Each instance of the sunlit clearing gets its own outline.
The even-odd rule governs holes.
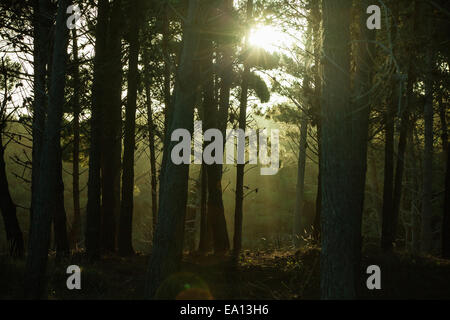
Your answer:
[[[293,43],[292,38],[288,34],[281,31],[272,26],[262,25],[258,25],[253,28],[250,32],[249,42],[251,46],[259,47],[265,50],[270,52],[279,51],[283,48],[291,47]]]

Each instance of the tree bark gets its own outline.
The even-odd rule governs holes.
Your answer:
[[[120,180],[122,129],[121,99],[122,87],[122,68],[121,53],[122,24],[124,19],[122,9],[122,0],[115,0],[111,3],[111,7],[108,30],[106,61],[106,74],[107,84],[105,84],[105,94],[102,98],[103,108],[104,112],[102,117],[103,121],[103,134],[102,138],[103,142],[101,167],[102,199],[102,248],[107,252],[114,252],[116,248],[116,239],[117,219],[120,213]]]
[[[305,173],[306,155],[307,141],[308,119],[306,114],[302,111],[302,116],[300,128],[300,138],[298,160],[297,171],[296,200],[294,215],[293,228],[294,245],[297,249],[301,243],[302,227],[302,212],[304,200],[304,185]]]
[[[78,48],[76,28],[75,27],[72,31],[73,61],[74,66],[73,69],[73,84],[74,88],[73,105],[73,117],[74,115],[73,124],[73,157],[72,178],[73,200],[74,212],[70,236],[72,247],[77,248],[78,243],[80,242],[81,222],[80,201],[79,178],[79,159],[80,137],[80,125],[79,121],[80,111],[80,88],[81,84],[80,80],[79,67]]]
[[[64,185],[62,175],[62,151],[59,143],[57,152],[57,161],[58,165],[57,170],[57,179],[55,189],[53,194],[55,198],[54,199],[56,202],[54,215],[53,219],[53,223],[55,240],[55,244],[56,256],[59,258],[68,255],[70,250],[67,231],[67,223],[66,212],[64,204]],[[57,138],[60,142],[60,136]]]
[[[447,159],[445,185],[444,207],[442,227],[442,257],[446,259],[450,259],[450,148],[447,147]]]
[[[50,29],[52,24],[51,17],[51,4],[49,0],[34,0],[33,5],[33,22],[34,26],[33,53],[34,80],[33,87],[34,95],[33,110],[32,133],[33,142],[32,151],[32,174],[30,224],[29,237],[31,237],[31,224],[33,213],[33,209],[36,203],[37,190],[39,183],[39,174],[40,160],[43,141],[43,134],[45,123],[45,118],[47,101],[46,78],[46,68],[48,61],[48,47],[50,43]]]
[[[128,92],[126,110],[124,149],[123,164],[122,187],[122,198],[120,215],[119,234],[118,242],[119,254],[125,256],[134,254],[132,243],[132,227],[133,205],[134,179],[134,163],[135,141],[135,128],[136,106],[138,79],[138,60],[140,43],[139,42],[139,10],[138,1],[134,1],[131,6],[129,62],[128,75]]]
[[[146,283],[146,294],[148,298],[154,298],[158,288],[167,277],[178,270],[181,261],[183,246],[184,229],[186,210],[189,169],[189,164],[175,165],[170,159],[170,154],[177,141],[171,141],[167,149],[166,162],[162,164],[166,169],[161,183],[161,187],[158,220],[151,257],[148,268],[148,275]],[[198,17],[199,0],[189,0],[188,18],[184,25],[183,44],[177,75],[176,85],[174,90],[173,117],[168,133],[170,137],[175,129],[187,129],[192,135],[193,129],[193,115],[195,99],[195,92],[197,87],[195,73],[195,61],[198,43],[198,35],[196,29]],[[177,197],[177,201],[173,201],[174,197]]]
[[[224,208],[222,194],[222,186],[221,182],[222,176],[222,165],[218,163],[214,163],[205,165],[207,176],[207,219],[209,220],[212,230],[214,249],[214,253],[221,254],[229,250],[229,241],[224,212]],[[200,55],[204,57],[202,60],[202,72],[203,108],[204,130],[219,128],[219,112],[217,108],[217,102],[214,96],[213,49],[213,45],[211,39],[201,39],[201,46]]]
[[[245,164],[238,164],[237,165],[235,199],[235,217],[234,226],[233,249],[233,256],[236,261],[241,251],[242,241],[243,210],[244,190],[243,192],[244,182],[244,172]],[[244,68],[242,76],[241,88],[241,92],[239,114],[238,127],[245,132],[246,124],[248,98],[250,67],[248,62],[244,60]],[[249,28],[253,18],[253,0],[247,0],[247,22]],[[249,50],[249,30],[247,30],[247,34],[245,40],[244,50]]]
[[[144,75],[147,111],[147,123],[149,134],[149,140],[151,180],[151,188],[152,210],[152,233],[154,234],[156,228],[158,211],[157,210],[158,206],[157,199],[157,183],[156,160],[155,137],[155,129],[156,127],[153,121],[153,117],[151,96],[150,85],[151,87],[151,82],[149,66],[148,52],[147,49],[144,49]]]
[[[52,75],[49,98],[48,116],[45,128],[40,169],[39,175],[47,178],[41,181],[37,190],[36,205],[33,212],[29,253],[27,258],[25,282],[26,294],[29,298],[40,298],[44,294],[45,286],[45,277],[50,235],[50,228],[52,213],[55,212],[55,201],[53,201],[54,191],[57,187],[58,175],[56,168],[58,168],[58,151],[60,147],[60,140],[59,142],[64,100],[65,70],[68,39],[68,30],[66,26],[66,10],[71,1],[68,0],[60,0],[58,6],[52,67]]]
[[[6,238],[10,256],[15,257],[22,257],[24,253],[24,243],[22,234],[16,213],[16,207],[12,199],[9,189],[6,170],[5,158],[5,146],[3,146],[2,128],[4,124],[0,122],[0,210],[2,213],[6,234]]]
[[[102,125],[103,105],[101,101],[105,94],[106,76],[106,69],[105,58],[107,47],[107,38],[109,7],[108,0],[99,0],[98,6],[97,23],[95,33],[96,38],[94,64],[94,75],[92,89],[92,105],[90,125],[91,129],[90,134],[89,168],[88,185],[88,196],[86,220],[86,252],[91,259],[96,259],[100,257],[101,225],[101,174],[100,170],[101,164],[101,149]]]
[[[324,36],[323,49],[325,55],[324,68],[324,83],[322,93],[322,135],[321,139],[322,149],[322,205],[321,220],[322,224],[321,277],[321,295],[323,299],[355,299],[359,280],[361,241],[361,221],[366,167],[368,108],[360,109],[365,102],[360,93],[367,92],[368,82],[367,67],[362,62],[358,64],[361,68],[356,75],[358,86],[356,103],[350,103],[350,12],[352,0],[323,0],[323,9]],[[360,48],[358,58],[367,63],[364,43],[364,49]]]
[[[433,87],[434,83],[432,74],[434,62],[433,51],[429,43],[426,53],[426,67],[427,67],[425,79],[425,93],[424,116],[425,130],[424,139],[425,141],[423,159],[423,188],[422,211],[421,238],[421,251],[424,253],[430,253],[432,246],[432,230],[431,226],[432,206],[432,200],[433,148],[433,94],[434,92]],[[428,18],[427,26],[428,36],[432,36],[432,19]]]

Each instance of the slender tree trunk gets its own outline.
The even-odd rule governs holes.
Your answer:
[[[393,244],[392,220],[393,210],[393,192],[394,170],[394,107],[392,104],[395,100],[395,93],[391,93],[391,98],[384,115],[385,129],[385,139],[384,162],[384,185],[383,189],[382,224],[382,229],[381,246],[383,250],[388,251],[392,250]],[[392,89],[394,90],[395,86],[394,83]]]
[[[33,209],[36,204],[37,190],[39,183],[39,174],[40,160],[43,141],[43,134],[45,123],[45,110],[47,102],[46,77],[46,69],[48,53],[48,47],[50,43],[50,28],[52,24],[50,10],[51,4],[49,0],[34,0],[33,5],[33,11],[34,37],[33,44],[34,50],[33,54],[34,76],[33,90],[34,92],[33,113],[32,132],[33,141],[32,152],[32,176],[30,222],[30,228],[29,237],[31,237],[31,224],[33,213]]]
[[[22,234],[16,213],[16,207],[12,199],[9,189],[6,170],[5,157],[5,151],[6,147],[3,146],[2,128],[4,124],[0,122],[0,210],[2,213],[6,234],[6,238],[10,256],[15,257],[22,257],[24,253],[24,243]]]
[[[441,97],[439,102],[440,104],[440,118],[442,129],[441,137],[442,145],[443,152],[446,157],[446,164],[445,185],[444,206],[442,226],[442,257],[446,259],[450,259],[450,158],[448,142],[448,127],[446,117],[446,104]]]
[[[442,257],[446,259],[450,259],[450,148],[447,147],[447,157],[446,164],[447,162],[446,169],[445,188],[444,207],[442,227]]]
[[[421,251],[424,253],[430,253],[432,246],[432,230],[431,226],[432,206],[432,199],[433,149],[433,94],[434,92],[433,87],[434,83],[432,74],[434,62],[433,53],[430,43],[428,46],[426,56],[426,61],[427,73],[425,79],[425,98],[424,113],[425,131],[424,138],[425,142],[423,158],[423,188],[422,211],[421,240]],[[428,18],[428,36],[432,35],[432,22],[431,18]]]
[[[124,19],[121,0],[114,0],[111,5],[107,47],[106,68],[108,82],[105,86],[105,96],[102,97],[103,109],[109,111],[103,113],[103,138],[102,161],[101,165],[102,171],[101,177],[102,181],[102,248],[108,252],[114,252],[116,248],[116,235],[117,221],[120,211],[120,180],[122,129],[121,103],[122,83],[122,69],[121,52],[122,46],[121,44],[122,26]]]
[[[307,115],[303,111],[301,120],[300,131],[300,138],[297,171],[296,199],[295,209],[294,213],[293,230],[294,243],[295,247],[299,247],[301,243],[302,225],[301,221],[304,201],[304,186],[305,172],[306,156],[307,140],[308,120]]]
[[[167,149],[166,162],[162,164],[166,169],[161,183],[161,187],[158,220],[151,257],[149,262],[146,292],[148,298],[155,297],[156,290],[168,276],[178,271],[182,255],[187,196],[189,168],[188,164],[175,165],[170,159],[170,155],[177,142],[172,140]],[[199,4],[199,0],[189,0],[188,19],[184,24],[183,45],[178,72],[178,76],[174,92],[173,116],[168,133],[170,138],[175,129],[187,129],[192,135],[193,129],[193,117],[195,98],[195,92],[197,87],[195,73],[195,61],[199,37],[196,30]],[[175,196],[178,201],[173,201]]]
[[[74,66],[73,71],[73,84],[74,88],[73,107],[73,117],[74,115],[73,124],[73,159],[72,178],[73,200],[74,213],[70,235],[70,240],[73,248],[76,248],[80,241],[81,223],[80,201],[79,180],[79,159],[80,137],[80,125],[79,121],[80,111],[80,88],[81,84],[79,70],[78,46],[76,29],[75,27],[72,31],[73,61]]]
[[[57,258],[68,255],[70,248],[68,239],[67,228],[67,224],[66,213],[64,203],[64,185],[62,177],[62,151],[59,143],[57,153],[57,161],[58,165],[56,186],[55,190],[53,194],[56,202],[54,215],[53,220],[54,231],[55,239],[55,246]],[[60,135],[57,140],[60,144]]]
[[[105,94],[106,76],[106,69],[105,58],[107,47],[107,40],[108,18],[109,5],[108,0],[99,0],[98,6],[97,23],[95,32],[96,38],[94,64],[94,76],[92,90],[92,105],[90,125],[91,129],[90,136],[89,170],[88,185],[88,196],[86,220],[86,252],[91,259],[95,259],[100,257],[101,208],[101,182],[100,172],[101,162],[101,148],[102,126],[103,103],[101,101]]]
[[[134,253],[132,245],[132,227],[133,205],[134,179],[134,163],[135,141],[135,128],[136,106],[138,79],[138,74],[139,38],[139,10],[138,1],[134,1],[131,6],[130,33],[129,63],[128,74],[128,91],[126,111],[124,149],[122,185],[122,199],[120,217],[118,245],[120,254],[126,256]]]
[[[321,205],[321,195],[322,191],[321,182],[321,119],[321,89],[322,85],[320,68],[321,62],[321,52],[322,48],[321,33],[321,20],[320,1],[316,0],[312,0],[311,14],[314,46],[314,92],[313,115],[317,128],[318,170],[318,184],[316,198],[316,211],[313,226],[313,237],[314,241],[319,242],[320,240],[321,225],[320,221]]]
[[[156,127],[153,121],[153,117],[151,95],[150,86],[151,88],[151,80],[150,75],[148,53],[147,49],[144,49],[144,66],[145,70],[144,74],[145,88],[145,92],[147,101],[147,123],[149,134],[150,163],[151,177],[151,188],[152,210],[152,233],[154,233],[156,228],[157,218],[158,211],[157,210],[158,205],[157,200],[157,182],[156,161],[155,138],[155,129]]]
[[[235,199],[235,217],[234,226],[233,249],[233,257],[237,260],[241,251],[242,241],[243,210],[244,190],[243,192],[244,184],[244,172],[245,164],[238,164],[237,165]],[[246,126],[248,94],[249,87],[250,65],[244,60],[244,69],[242,77],[239,116],[239,121],[238,125],[245,133]],[[253,13],[253,0],[247,0],[247,23],[249,28],[251,24]],[[245,39],[245,50],[248,50],[249,46],[249,29]]]
[[[408,79],[407,90],[408,100],[402,113],[401,118],[400,135],[398,144],[395,176],[393,193],[392,222],[392,229],[390,233],[390,240],[385,242],[392,244],[394,242],[397,234],[398,222],[402,193],[403,177],[405,158],[407,139],[409,128],[409,111],[413,93],[412,90],[413,80]],[[387,248],[392,249],[392,246]],[[412,77],[411,73],[408,74]]]
[[[173,109],[172,105],[170,89],[171,89],[171,77],[170,64],[171,64],[169,48],[170,30],[170,22],[168,14],[169,10],[168,4],[166,2],[163,9],[164,10],[162,20],[162,52],[164,60],[164,69],[163,73],[164,77],[164,83],[163,87],[164,93],[164,124],[163,147],[162,163],[166,163],[168,154],[167,149],[170,142],[170,137],[168,137],[168,132],[171,125]],[[160,180],[160,187],[159,194],[161,198],[161,190],[162,182],[164,178],[165,170],[165,166],[161,166],[159,178]]]
[[[32,231],[30,241],[30,248],[26,265],[25,291],[27,296],[31,298],[38,298],[43,296],[45,288],[45,277],[50,235],[50,228],[52,213],[55,212],[55,202],[52,198],[58,182],[58,174],[56,168],[58,168],[58,151],[60,147],[59,141],[64,99],[65,72],[68,37],[68,30],[66,26],[66,10],[71,1],[67,0],[61,0],[58,4],[58,12],[56,22],[55,41],[52,68],[52,76],[50,90],[49,101],[48,116],[45,128],[40,169],[39,175],[47,177],[39,185],[37,190],[36,205],[33,209]]]
[[[200,233],[199,250],[201,253],[205,253],[209,251],[210,247],[211,239],[211,228],[208,227],[207,204],[207,175],[206,166],[203,162],[201,169],[201,184],[200,207],[200,220],[201,218],[200,226]]]

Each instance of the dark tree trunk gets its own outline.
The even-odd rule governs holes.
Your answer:
[[[385,127],[385,139],[384,162],[384,179],[383,196],[382,219],[382,229],[381,246],[383,250],[388,251],[392,249],[393,245],[393,225],[392,217],[393,211],[393,191],[394,169],[394,113],[395,107],[392,105],[395,100],[396,94],[392,92],[390,101],[387,106],[384,117]],[[395,92],[394,88],[396,87],[393,82],[392,90]]]
[[[16,207],[12,199],[9,189],[6,170],[5,158],[5,148],[3,145],[2,128],[4,124],[0,122],[0,210],[2,213],[6,234],[6,238],[10,256],[15,257],[22,257],[24,253],[24,243],[22,234],[16,213]]]
[[[323,50],[326,58],[324,62],[324,82],[322,94],[322,135],[321,139],[322,149],[322,207],[321,220],[322,224],[321,277],[321,294],[323,299],[355,299],[358,283],[361,243],[361,223],[366,165],[368,108],[360,108],[368,101],[361,98],[361,92],[365,93],[370,85],[367,73],[367,50],[365,44],[358,51],[359,66],[356,75],[358,85],[356,89],[357,96],[356,103],[350,103],[350,79],[349,75],[350,65],[350,13],[352,0],[323,0],[324,43]],[[362,33],[367,32],[362,26]]]
[[[58,12],[56,22],[55,37],[52,67],[52,76],[50,88],[48,114],[47,120],[45,128],[40,169],[39,175],[47,178],[41,181],[37,190],[36,205],[33,209],[30,244],[30,248],[26,263],[25,290],[26,295],[31,298],[38,298],[42,297],[45,291],[45,277],[50,235],[50,226],[53,212],[55,212],[54,190],[57,188],[58,178],[58,172],[54,169],[59,167],[58,156],[60,145],[59,141],[64,100],[65,70],[68,39],[68,30],[66,26],[66,10],[71,1],[68,0],[59,0]]]
[[[391,251],[395,241],[395,231],[394,194],[394,145],[395,123],[395,111],[398,107],[398,103],[401,86],[400,71],[396,69],[396,73],[391,81],[391,95],[387,105],[384,117],[385,127],[385,146],[384,179],[383,196],[382,219],[382,224],[381,247],[384,251]],[[392,16],[392,29],[391,33],[395,36],[397,35],[398,15],[398,3],[393,5]],[[398,50],[394,47],[392,55],[395,55]]]
[[[173,148],[178,142],[174,141],[168,145],[166,157],[167,161],[162,164],[166,169],[161,183],[161,187],[158,220],[151,257],[149,261],[146,294],[147,298],[154,298],[157,289],[166,278],[178,270],[181,261],[183,246],[184,229],[186,210],[189,169],[189,164],[175,165],[170,159],[170,154]],[[197,86],[195,72],[195,56],[198,44],[198,36],[196,28],[199,4],[199,0],[189,0],[188,17],[184,27],[183,46],[174,93],[173,116],[168,133],[170,138],[175,129],[187,129],[192,135],[193,129],[193,117],[195,98],[195,93]],[[175,196],[178,201],[173,201]]]
[[[201,187],[200,204],[200,214],[201,218],[200,225],[200,230],[199,251],[202,253],[206,253],[210,250],[211,236],[211,228],[208,227],[207,204],[207,178],[206,165],[202,163],[201,172],[201,182],[200,189]]]
[[[100,198],[101,190],[100,176],[101,156],[102,119],[103,109],[103,105],[102,100],[105,94],[106,76],[106,69],[105,58],[107,47],[107,38],[109,7],[108,0],[99,0],[98,6],[97,23],[95,32],[96,38],[94,64],[94,76],[92,88],[92,105],[90,125],[91,129],[90,136],[89,170],[88,185],[88,196],[86,220],[86,252],[91,259],[95,259],[100,257],[101,221],[101,202]]]
[[[64,185],[62,177],[62,153],[61,146],[59,145],[57,152],[57,161],[58,165],[57,174],[56,188],[53,194],[55,198],[54,201],[56,201],[54,214],[53,221],[55,241],[55,248],[57,257],[67,256],[70,250],[67,231],[67,224],[66,213],[64,203]],[[58,142],[60,141],[60,137],[58,137]]]
[[[31,235],[31,225],[32,217],[37,195],[37,190],[39,183],[39,174],[40,160],[43,141],[43,134],[45,123],[45,110],[47,102],[46,77],[46,68],[48,61],[48,47],[50,43],[50,29],[52,24],[51,13],[51,4],[49,0],[34,0],[33,5],[33,12],[34,36],[33,45],[34,49],[33,54],[34,76],[33,90],[34,92],[33,113],[32,132],[33,143],[32,150],[32,176],[30,222],[30,227],[29,238]]]
[[[442,227],[442,257],[446,259],[450,259],[450,148],[447,147],[447,159],[445,185],[445,190],[444,207]]]
[[[139,37],[139,10],[138,1],[134,1],[131,5],[130,34],[129,62],[128,75],[128,91],[126,111],[124,147],[123,165],[122,188],[122,198],[120,216],[118,245],[119,253],[124,256],[130,255],[134,253],[132,242],[132,227],[133,205],[134,179],[134,163],[135,141],[135,125],[138,76]]]
[[[441,97],[440,102],[440,111],[439,109],[442,131],[441,135],[442,147],[446,160],[445,188],[444,202],[444,206],[442,226],[442,257],[446,259],[450,259],[450,158],[448,142],[448,128],[446,116],[446,104]]]
[[[155,129],[156,127],[153,121],[153,117],[151,96],[150,85],[151,87],[151,82],[149,66],[148,52],[146,48],[144,51],[144,64],[145,72],[144,76],[145,86],[145,92],[147,101],[147,123],[149,134],[150,165],[151,175],[151,188],[152,210],[152,233],[153,235],[156,228],[157,220],[157,209],[158,205],[157,201],[157,181],[156,160],[155,137]]]
[[[207,174],[207,186],[208,190],[207,197],[207,219],[209,220],[212,230],[214,249],[214,253],[221,254],[229,250],[229,241],[224,212],[224,208],[222,194],[222,186],[221,182],[222,176],[222,164],[213,163],[205,166]],[[200,56],[204,57],[202,64],[202,70],[203,108],[204,130],[218,128],[219,122],[219,114],[216,101],[214,97],[213,55],[213,45],[211,40],[204,38],[201,42]]]
[[[430,253],[432,246],[432,229],[431,225],[432,211],[432,201],[433,149],[433,91],[434,81],[433,77],[434,63],[433,50],[429,42],[426,52],[426,61],[425,92],[424,117],[424,123],[425,131],[424,135],[423,172],[423,188],[422,211],[421,238],[421,251],[424,253]],[[432,37],[432,20],[429,16],[427,23],[427,35]]]
[[[170,137],[167,135],[171,125],[173,110],[170,91],[171,89],[171,75],[170,66],[171,62],[169,48],[170,31],[169,8],[167,3],[163,6],[162,28],[162,52],[164,60],[164,83],[163,87],[164,93],[164,124],[163,147],[162,163],[166,163],[168,154],[167,149],[170,142]],[[159,180],[160,178],[160,187],[159,194],[161,198],[161,188],[164,177],[165,170],[165,166],[161,166]]]
[[[77,246],[80,241],[81,223],[80,202],[79,179],[79,159],[80,137],[80,125],[79,121],[80,111],[80,88],[81,84],[80,79],[79,68],[78,47],[76,30],[75,27],[72,31],[73,59],[73,84],[74,88],[73,107],[73,117],[74,115],[73,124],[73,161],[72,178],[73,200],[74,211],[73,216],[72,225],[69,237],[73,248],[77,248]]]
[[[244,190],[243,192],[244,184],[244,174],[245,164],[237,164],[236,182],[235,201],[235,217],[234,226],[233,249],[233,255],[234,259],[238,258],[241,250],[242,242],[243,211]],[[242,77],[240,102],[238,127],[245,132],[246,126],[247,106],[249,85],[250,67],[248,63],[244,60],[244,69]],[[252,20],[253,12],[253,0],[247,0],[247,22],[249,26]],[[245,50],[248,50],[249,46],[249,33],[247,33],[245,41]]]
[[[122,85],[121,34],[122,24],[124,20],[121,0],[114,0],[111,5],[110,18],[108,32],[106,62],[107,84],[105,84],[105,94],[102,98],[103,110],[103,144],[101,161],[102,201],[102,248],[108,252],[114,252],[116,248],[116,237],[117,221],[120,211],[120,180],[122,128],[121,101]]]

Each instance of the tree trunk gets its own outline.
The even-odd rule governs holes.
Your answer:
[[[70,248],[68,239],[67,228],[67,224],[66,213],[64,203],[64,185],[62,177],[62,151],[59,143],[57,152],[57,161],[58,165],[56,187],[53,194],[55,198],[54,197],[54,201],[56,201],[55,210],[54,214],[53,221],[55,240],[55,244],[56,254],[58,258],[64,256],[68,255]],[[60,136],[57,138],[60,142]]]
[[[139,10],[138,1],[134,1],[131,5],[130,34],[129,62],[128,75],[128,91],[126,111],[124,147],[123,165],[122,188],[122,199],[120,217],[118,245],[119,253],[124,256],[130,255],[134,253],[132,245],[132,227],[133,205],[134,179],[134,163],[135,141],[135,128],[136,106],[138,79],[138,74],[139,38]]]
[[[5,158],[5,151],[6,147],[3,146],[3,140],[1,129],[0,130],[0,210],[2,213],[6,234],[6,238],[10,256],[15,257],[22,257],[24,253],[24,243],[22,234],[16,213],[16,207],[12,199],[9,189],[6,170]],[[4,124],[0,123],[0,129]]]
[[[162,20],[162,52],[164,60],[164,83],[163,87],[164,93],[164,124],[163,147],[162,163],[166,163],[168,161],[166,157],[169,155],[167,151],[168,146],[170,143],[170,137],[167,135],[171,125],[173,109],[172,105],[170,89],[171,89],[171,79],[170,64],[171,64],[169,48],[170,28],[170,23],[168,14],[169,10],[168,4],[164,4],[163,11],[164,9]],[[162,183],[161,183],[164,178],[165,170],[165,166],[161,166],[159,178],[160,180],[160,187],[159,194],[161,198],[161,189]]]
[[[102,117],[103,121],[103,141],[101,169],[102,193],[102,248],[108,252],[114,252],[116,248],[116,235],[117,221],[120,211],[120,178],[121,156],[121,144],[122,138],[121,134],[122,124],[121,107],[122,79],[121,42],[123,16],[121,0],[114,0],[111,5],[110,18],[108,32],[107,53],[106,60],[107,84],[105,84],[105,94],[102,98],[103,108],[104,112]]]
[[[39,183],[39,172],[41,153],[43,141],[43,134],[45,123],[45,110],[47,102],[46,77],[46,68],[48,61],[48,47],[50,43],[50,29],[52,24],[50,10],[51,4],[49,0],[35,0],[33,6],[33,22],[34,26],[33,55],[34,77],[33,89],[34,93],[33,111],[32,132],[33,143],[32,150],[32,174],[30,224],[29,238],[31,235],[31,224],[33,213],[33,209],[36,203],[37,191]]]
[[[213,241],[215,253],[220,254],[224,253],[229,250],[229,241],[224,212],[224,208],[222,194],[222,186],[221,182],[222,176],[222,164],[216,163],[205,165],[207,173],[207,186],[208,190],[207,197],[207,218],[212,228]],[[217,103],[214,97],[214,76],[213,71],[214,69],[212,60],[213,58],[213,45],[211,40],[207,39],[202,39],[201,44],[201,49],[200,54],[204,57],[202,63],[202,74],[203,82],[202,86],[203,92],[203,108],[204,130],[219,128],[219,113],[217,107]],[[206,147],[209,143],[205,143]]]
[[[56,189],[58,180],[58,172],[54,169],[59,167],[58,160],[58,151],[60,147],[60,140],[59,142],[64,100],[65,70],[68,39],[68,30],[66,26],[66,10],[71,1],[68,0],[61,0],[58,4],[58,12],[56,22],[55,41],[52,66],[52,76],[50,90],[47,122],[45,128],[40,169],[39,175],[47,177],[39,185],[37,190],[36,205],[33,212],[29,253],[27,258],[25,279],[26,295],[31,298],[39,298],[45,293],[45,277],[50,235],[50,228],[52,213],[55,212],[54,190]]]
[[[155,138],[155,129],[156,127],[153,121],[153,117],[151,95],[150,87],[151,85],[149,65],[148,53],[147,49],[144,49],[144,64],[145,72],[144,70],[145,92],[147,101],[147,123],[149,134],[150,163],[151,177],[151,188],[152,210],[152,233],[153,235],[156,228],[157,218],[157,209],[158,205],[157,201],[157,184],[156,161]]]
[[[202,253],[206,253],[209,251],[212,240],[211,229],[208,225],[207,206],[207,176],[206,165],[203,163],[201,167],[201,187],[200,185],[201,190],[200,201],[200,230],[199,251]]]
[[[443,215],[442,230],[442,257],[446,259],[450,259],[450,148],[447,147],[447,159],[445,185],[444,209]]]
[[[370,84],[367,72],[368,54],[364,44],[359,49],[357,57],[360,61],[356,76],[358,85],[356,90],[357,96],[356,103],[350,103],[350,13],[352,0],[323,0],[324,43],[323,50],[326,58],[324,62],[324,83],[322,93],[322,135],[321,139],[322,149],[322,207],[321,218],[322,222],[321,279],[321,294],[323,299],[354,299],[359,280],[361,241],[361,221],[366,167],[368,108],[361,108],[368,99],[361,99],[361,92],[366,93]],[[361,33],[367,32],[364,27]]]
[[[297,184],[296,187],[296,201],[294,214],[293,229],[294,244],[297,248],[301,245],[302,225],[302,212],[304,200],[304,185],[305,173],[306,155],[307,141],[308,119],[306,114],[302,111],[302,116],[300,130],[300,138],[298,160]]]
[[[432,246],[432,230],[431,226],[432,208],[432,200],[433,148],[433,86],[434,84],[432,75],[434,62],[433,53],[430,43],[428,45],[426,56],[426,68],[427,66],[425,81],[424,123],[425,129],[424,139],[425,141],[423,159],[423,188],[422,211],[421,240],[421,251],[424,253],[430,253]],[[432,22],[431,18],[428,18],[428,36],[432,35]]]
[[[147,298],[153,298],[161,283],[170,275],[178,271],[181,260],[183,247],[184,228],[186,211],[189,168],[188,164],[175,165],[169,158],[173,148],[178,142],[172,140],[167,149],[166,162],[162,164],[165,168],[165,172],[161,182],[161,186],[158,222],[154,239],[154,243],[148,269],[146,292]],[[193,129],[193,116],[195,100],[195,92],[197,87],[195,73],[195,61],[198,43],[198,36],[196,28],[199,4],[199,0],[189,0],[188,18],[184,25],[183,46],[174,94],[173,113],[173,120],[170,125],[169,138],[175,129],[187,129],[192,135]]]
[[[73,84],[74,88],[73,107],[73,117],[74,115],[73,124],[73,161],[72,178],[73,200],[74,211],[73,216],[72,225],[69,237],[73,248],[77,248],[78,244],[80,241],[81,224],[80,201],[79,178],[79,159],[80,137],[80,125],[79,121],[80,111],[80,88],[81,84],[79,70],[78,45],[77,40],[76,27],[72,31],[73,59]]]
[[[244,193],[243,189],[244,185],[244,172],[245,164],[237,164],[235,199],[235,217],[234,226],[233,249],[234,260],[238,258],[241,250],[242,242],[243,209],[243,205]],[[250,67],[248,63],[244,60],[244,69],[242,77],[240,102],[238,127],[245,132],[246,126],[248,95],[249,85]],[[251,24],[253,13],[253,0],[247,0],[247,22],[249,28]],[[249,30],[247,30],[247,34],[245,40],[245,50],[249,50]]]
[[[384,180],[383,194],[382,223],[381,248],[385,251],[392,251],[395,240],[395,236],[394,189],[394,144],[395,122],[395,112],[399,95],[401,88],[401,82],[400,78],[396,79],[400,74],[400,70],[396,70],[396,73],[391,80],[391,94],[387,104],[384,116],[385,128],[385,145]],[[393,5],[392,16],[392,28],[391,33],[396,41],[398,20],[398,3]],[[395,46],[392,53],[395,57],[397,51]]]
[[[388,251],[392,250],[394,240],[392,227],[393,221],[392,222],[393,208],[393,191],[394,169],[394,111],[394,107],[392,104],[395,100],[396,95],[394,88],[396,87],[393,81],[392,86],[393,93],[391,94],[391,98],[387,105],[387,109],[384,114],[385,130],[385,139],[384,162],[384,183],[383,192],[382,221],[382,229],[381,246],[383,250]]]
[[[442,257],[446,259],[450,259],[450,158],[448,142],[448,127],[446,117],[446,104],[441,97],[440,102],[440,118],[442,130],[441,136],[442,146],[443,152],[446,157],[446,165],[445,184],[444,207],[442,225]]]
[[[312,23],[314,47],[314,84],[313,117],[317,126],[317,138],[318,160],[318,175],[317,179],[318,183],[316,198],[316,211],[313,224],[313,238],[315,242],[319,243],[320,239],[321,225],[320,221],[321,205],[321,193],[322,189],[321,184],[321,123],[321,89],[322,85],[320,68],[321,62],[321,51],[322,47],[321,34],[321,28],[320,24],[321,20],[320,1],[316,0],[313,0],[311,10]]]
[[[101,162],[101,148],[102,126],[103,105],[102,100],[105,94],[106,76],[106,69],[105,58],[107,47],[108,14],[109,8],[108,0],[99,0],[98,6],[97,23],[95,33],[96,41],[95,46],[94,69],[94,75],[92,89],[92,105],[90,125],[91,129],[90,134],[89,168],[88,187],[88,196],[86,220],[86,252],[91,259],[96,259],[100,257],[101,207],[101,182],[100,172]]]

